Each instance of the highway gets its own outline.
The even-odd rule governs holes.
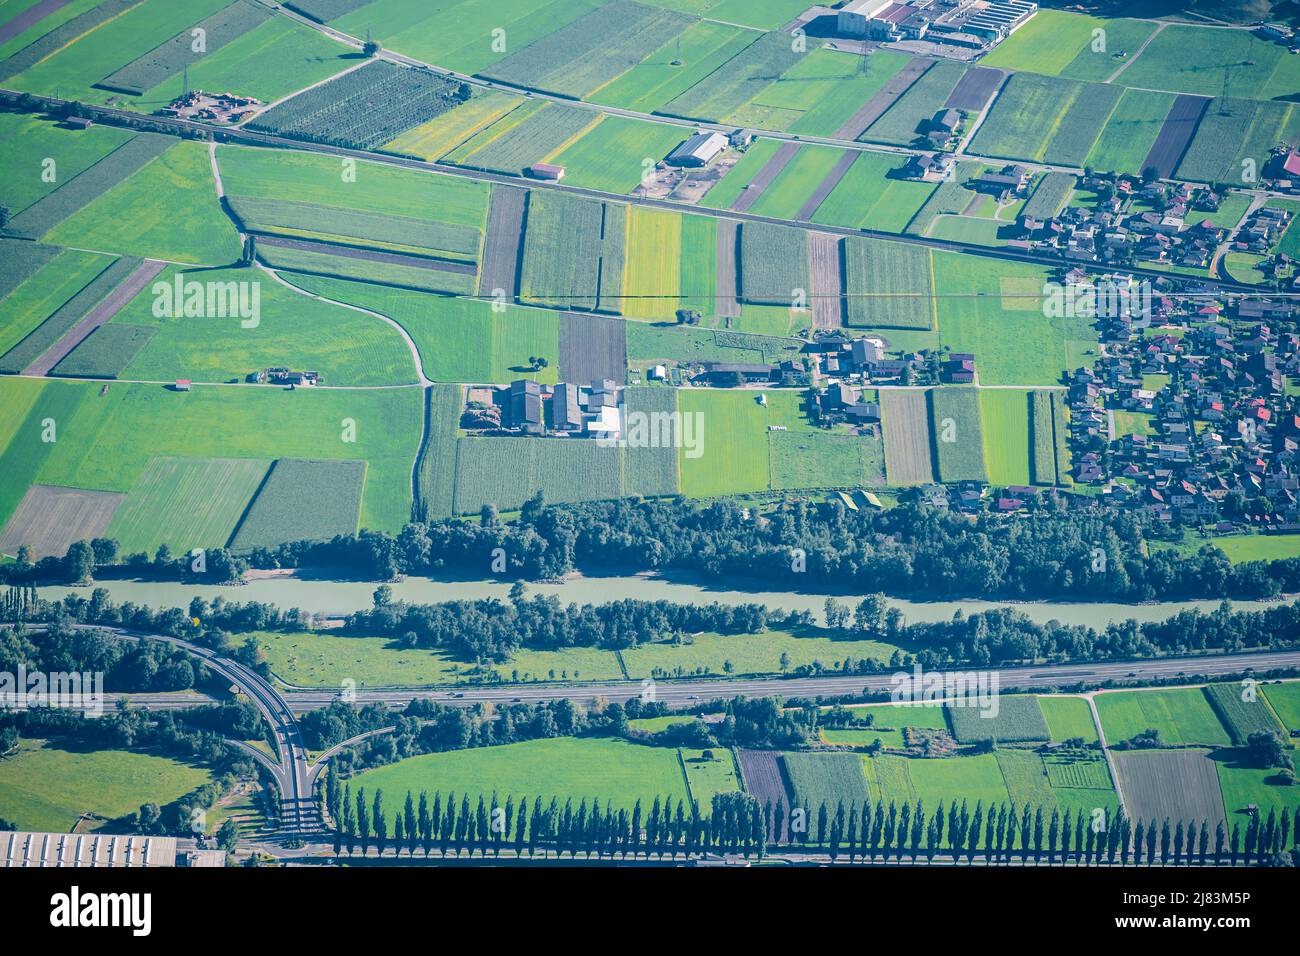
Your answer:
[[[504,185],[556,191],[598,201],[615,201],[656,209],[737,221],[800,227],[832,235],[875,238],[1000,260],[1008,260],[1057,269],[1073,267],[1092,274],[1122,274],[1154,279],[1174,279],[1205,287],[1208,298],[1216,298],[1226,292],[1257,295],[1279,295],[1254,286],[1222,278],[1184,277],[1154,269],[1075,260],[1025,251],[918,235],[810,223],[732,210],[718,210],[677,201],[614,193],[552,181],[544,181],[350,148],[302,141],[236,127],[219,127],[172,117],[147,116],[137,112],[79,103],[80,110],[101,120],[130,126],[145,121],[156,125],[225,142],[314,152],[420,171]],[[31,101],[53,111],[71,105],[71,101],[0,88],[0,95],[29,97]]]

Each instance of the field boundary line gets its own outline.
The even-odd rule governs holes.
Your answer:
[[[1113,755],[1108,745],[1099,712],[1095,703],[1095,692],[1091,692],[1084,695],[1087,699],[1097,733],[1099,743],[1107,762],[1108,768],[1116,794],[1119,800],[1121,811],[1127,816],[1129,811],[1124,797],[1121,783]]]

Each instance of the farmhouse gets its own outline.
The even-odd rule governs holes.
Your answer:
[[[929,182],[938,182],[946,179],[955,166],[955,159],[951,154],[938,152],[930,154],[922,153],[914,154],[904,168],[904,174],[909,178]]]
[[[529,176],[536,179],[548,181],[559,181],[564,178],[566,170],[565,166],[549,163],[539,162],[530,166],[527,171]]]
[[[478,387],[468,389],[462,424],[467,430],[493,432],[507,431],[535,436],[617,438],[623,431],[623,389],[610,380],[597,381],[585,386],[564,381],[551,386],[528,379],[519,379],[502,388]]]
[[[703,167],[728,146],[728,138],[719,132],[698,132],[683,142],[667,156],[665,161],[669,166],[688,167]]]

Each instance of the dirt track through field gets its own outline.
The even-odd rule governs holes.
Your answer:
[[[1154,167],[1161,178],[1171,177],[1179,164],[1210,102],[1208,98],[1183,94],[1176,98],[1162,126],[1143,163],[1143,169]]]
[[[730,209],[743,212],[748,210],[757,200],[762,193],[789,163],[800,148],[799,144],[786,142],[782,144],[731,205]]]
[[[809,233],[809,246],[811,289],[811,304],[814,328],[823,329],[840,327],[844,324],[843,289],[841,268],[840,237],[824,233]]]
[[[722,219],[718,221],[716,256],[716,296],[715,311],[719,317],[739,317],[741,313],[737,295],[737,251],[739,231],[739,221]]]
[[[155,260],[146,260],[121,283],[96,305],[68,332],[24,371],[24,375],[46,375],[94,331],[107,322],[141,292],[165,267],[166,263]]]
[[[929,483],[935,481],[930,435],[929,414],[926,392],[922,390],[889,389],[879,391],[885,447],[887,485],[899,486]]]
[[[497,289],[502,289],[509,300],[516,296],[527,190],[496,185],[492,187],[489,215],[480,271],[479,294],[493,296]]]
[[[933,61],[924,57],[914,57],[905,65],[851,117],[836,131],[834,138],[842,140],[855,140],[890,108],[917,79],[927,71]]]
[[[800,221],[808,221],[823,202],[835,188],[859,156],[854,152],[845,152],[815,190],[800,208],[796,215],[796,219]]]

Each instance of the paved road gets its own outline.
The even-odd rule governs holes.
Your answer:
[[[819,224],[815,227],[785,219],[732,210],[717,210],[671,200],[625,195],[550,181],[525,180],[521,177],[317,143],[311,143],[234,127],[216,127],[171,117],[147,117],[150,122],[182,132],[198,133],[205,137],[215,135],[226,141],[285,149],[302,150],[503,185],[557,191],[599,201],[615,201],[647,207],[728,220],[810,228],[833,235],[871,237],[993,259],[1017,261],[1052,268],[1076,268],[1095,274],[1123,274],[1155,279],[1179,279],[1206,287],[1208,298],[1217,298],[1224,292],[1277,295],[1259,287],[1223,279],[1180,276],[1158,270],[1131,266],[1119,267],[1112,264],[1076,261],[1024,251],[937,238]],[[136,123],[143,118],[140,113],[80,103],[81,110],[100,119]],[[27,94],[32,101],[52,110],[64,107],[71,101]],[[0,94],[21,95],[18,91],[0,89]]]

